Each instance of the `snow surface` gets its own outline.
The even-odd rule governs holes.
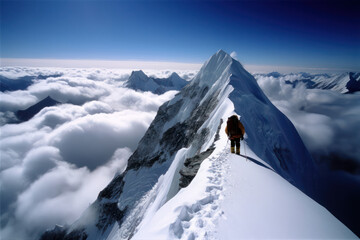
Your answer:
[[[174,180],[186,157],[188,149],[183,149],[178,152],[168,171],[160,178],[152,190],[156,192],[156,197],[149,205],[132,239],[216,239],[277,238],[357,238],[352,232],[324,208],[281,177],[272,169],[270,165],[254,154],[247,144],[242,143],[241,152],[242,156],[233,155],[229,153],[229,143],[224,132],[225,124],[223,124],[220,133],[220,140],[216,142],[216,149],[202,164],[196,176],[188,187],[181,190],[169,200],[170,191],[178,185]],[[227,98],[214,114],[211,119],[216,119],[220,116],[226,122],[227,116],[234,114],[234,106],[231,100]],[[122,239],[123,229],[115,225],[107,240]],[[216,131],[217,125],[209,122],[208,127],[212,126],[211,132]],[[206,143],[202,149],[206,149]]]
[[[354,234],[324,208],[303,193],[299,189],[311,195],[315,188],[313,162],[292,123],[279,111],[274,107],[261,90],[253,76],[227,54],[220,50],[207,61],[192,81],[170,101],[162,106],[135,153],[141,157],[130,157],[128,168],[122,178],[115,178],[107,190],[111,195],[103,194],[92,207],[109,202],[116,203],[120,211],[125,212],[125,216],[119,220],[110,222],[105,228],[96,229],[93,223],[82,228],[89,234],[89,239],[223,239],[254,238],[357,238]],[[242,144],[242,157],[229,154],[229,143],[224,132],[225,124],[221,125],[220,140],[213,142],[221,119],[226,122],[227,117],[235,113],[241,116],[247,133]],[[184,160],[208,149],[214,142],[215,148],[211,155],[203,161],[197,174],[188,187],[179,190],[179,171],[183,166]],[[180,147],[174,152],[166,145],[160,144],[163,140]],[[163,160],[151,164],[151,156],[162,156]],[[112,216],[101,214],[101,218],[105,224]],[[182,140],[195,136],[186,145]],[[175,134],[168,136],[169,129]],[[194,126],[194,122],[200,125]]]
[[[138,226],[133,239],[226,239],[245,238],[357,238],[354,234],[323,207],[307,196],[275,172],[269,164],[256,155],[249,147],[255,145],[242,144],[242,154],[246,153],[247,157],[241,157],[229,154],[229,147],[223,124],[220,133],[221,139],[216,142],[216,149],[202,164],[195,178],[187,188],[181,190],[162,206],[149,207],[142,221]],[[228,116],[233,114],[235,110],[239,110],[239,106],[246,106],[247,112],[241,108],[241,112],[247,113],[255,108],[273,112],[271,116],[278,115],[263,93],[259,91],[255,81],[251,81],[248,73],[235,61],[220,51],[207,62],[194,79],[191,84],[198,84],[202,88],[205,84],[210,88],[206,95],[213,94],[217,88],[220,92],[220,105],[203,127],[208,127],[213,134],[218,125],[213,122],[221,117],[225,123]],[[177,165],[184,162],[174,160],[169,170],[165,175],[170,180],[166,183],[162,177],[157,183],[164,186],[173,185],[173,179],[177,178],[171,169],[180,169]],[[283,128],[287,130],[290,143],[298,143],[299,137],[295,134],[291,134],[291,128],[287,122],[282,121]],[[307,154],[301,153],[303,145],[299,144],[292,147],[291,151],[306,159]],[[154,202],[165,202],[167,192],[159,192]],[[187,149],[180,150],[175,159],[185,159],[187,155]],[[245,119],[247,126],[257,130],[256,122]],[[277,125],[275,120],[262,120],[263,124],[267,123],[271,126]],[[116,228],[109,239],[118,239],[119,233]],[[202,146],[201,151],[206,150],[210,143],[206,143]],[[188,115],[189,111],[182,114],[182,120]],[[281,139],[281,133],[272,132],[272,138],[277,133]],[[258,152],[262,152],[261,147],[256,146]],[[296,162],[301,163],[301,157]],[[242,96],[241,100],[236,96]],[[253,132],[250,136],[255,137]]]
[[[234,155],[229,153],[229,143],[224,132],[225,125],[223,125],[220,132],[221,138],[216,144],[216,149],[202,164],[198,173],[189,186],[183,189],[169,201],[156,211],[152,208],[148,212],[140,225],[136,234],[132,239],[223,239],[276,238],[319,238],[323,239],[336,238],[342,239],[347,238],[352,239],[357,238],[353,233],[323,207],[304,194],[273,171],[267,163],[258,158],[243,141],[241,148],[241,156]],[[180,162],[175,161],[165,176],[159,180],[163,185],[166,178],[168,185],[172,185],[169,176]],[[166,193],[160,191],[157,199],[163,199]],[[117,234],[113,234],[108,239],[119,239]],[[183,149],[177,154],[184,155],[187,149]]]

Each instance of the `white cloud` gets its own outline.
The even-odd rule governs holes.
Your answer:
[[[58,148],[65,161],[72,163],[79,167],[85,166],[92,170],[106,163],[118,148],[127,147],[134,151],[138,142],[141,138],[155,115],[152,113],[143,113],[127,110],[120,113],[108,114],[103,114],[89,115],[65,124],[58,128],[53,133],[49,135],[49,144]]]
[[[29,181],[33,181],[56,166],[56,161],[60,161],[61,157],[57,148],[55,148],[47,146],[42,146],[44,147],[35,148],[29,151],[23,161],[23,174]]]
[[[292,121],[310,152],[314,154],[327,156],[334,153],[345,159],[350,158],[357,161],[360,165],[360,150],[357,145],[360,141],[360,134],[353,134],[360,131],[360,106],[356,103],[360,102],[360,94],[342,94],[334,91],[315,89],[306,89],[304,85],[298,84],[294,89],[291,85],[285,84],[285,80],[288,80],[288,76],[278,78],[270,77],[257,76],[259,85],[274,104]]]
[[[15,92],[8,93],[4,93],[0,92],[0,100],[1,98],[0,107],[0,111],[4,112],[7,111],[12,111],[23,110],[34,104],[38,102],[38,98],[27,91],[13,91]]]
[[[0,75],[15,78],[22,76],[50,76],[37,78],[27,90],[1,93],[1,116],[5,118],[8,111],[14,111],[27,108],[49,95],[58,101],[78,103],[78,106],[70,103],[45,108],[28,121],[18,124],[8,124],[1,126],[0,133],[1,142],[0,149],[1,158],[0,175],[1,219],[2,223],[0,235],[4,238],[33,239],[40,233],[56,224],[71,224],[95,200],[99,192],[106,186],[116,173],[124,171],[129,157],[132,153],[154,117],[159,106],[174,96],[175,90],[159,96],[148,92],[142,93],[120,87],[131,72],[127,70],[107,69],[11,68],[1,68]],[[168,72],[148,70],[147,74],[153,74],[158,77],[162,77]],[[192,71],[183,71],[185,75]]]

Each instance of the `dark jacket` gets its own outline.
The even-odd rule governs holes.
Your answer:
[[[244,138],[243,137],[245,133],[245,129],[243,125],[240,121],[239,119],[238,121],[238,127],[241,131],[241,133],[233,135],[230,136],[230,134],[228,130],[228,125],[226,126],[225,131],[227,135],[228,135],[230,139],[240,138]]]

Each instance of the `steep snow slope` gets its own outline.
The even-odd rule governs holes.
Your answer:
[[[188,187],[182,190],[155,212],[150,211],[139,226],[139,230],[132,239],[241,239],[266,238],[277,239],[281,238],[290,239],[299,238],[316,239],[327,239],[331,238],[346,239],[353,239],[357,237],[324,208],[282,178],[269,166],[252,152],[243,141],[241,146],[242,155],[238,156],[229,153],[229,145],[224,131],[225,125],[223,125],[220,132],[220,140],[216,142],[215,151],[203,162],[197,175]],[[118,239],[122,235],[115,231],[108,238],[113,240]],[[223,115],[225,121],[227,115]],[[243,155],[246,150],[247,156]]]
[[[263,165],[268,166],[281,176],[310,196],[314,196],[316,192],[316,185],[313,162],[291,122],[279,111],[273,106],[260,89],[255,79],[240,64],[223,51],[219,51],[207,61],[192,81],[186,86],[170,101],[161,106],[154,120],[140,142],[137,149],[129,159],[126,171],[116,176],[112,181],[99,195],[95,203],[84,213],[83,217],[69,228],[65,230],[68,237],[78,237],[85,236],[89,239],[128,239],[141,233],[144,226],[148,226],[154,216],[169,200],[174,199],[181,195],[183,191],[178,192],[179,188],[180,171],[186,158],[190,158],[213,147],[218,127],[222,120],[234,111],[241,116],[247,132],[247,145],[258,157],[264,161]],[[180,219],[171,223],[174,236],[181,236],[184,231],[183,220],[189,219],[189,213],[186,209],[182,211]],[[203,203],[210,203],[217,198],[208,197],[202,200]],[[216,145],[214,154],[220,151]],[[205,188],[207,179],[202,178]],[[191,193],[200,200],[201,196]],[[192,211],[196,211],[196,205]]]

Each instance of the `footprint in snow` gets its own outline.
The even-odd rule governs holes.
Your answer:
[[[174,232],[174,235],[180,239],[188,240],[203,239],[210,239],[211,232],[215,225],[219,216],[221,216],[223,213],[219,207],[219,205],[223,188],[224,177],[228,169],[227,162],[228,151],[224,149],[221,153],[216,156],[209,158],[211,165],[208,171],[211,175],[207,177],[208,181],[208,185],[205,190],[206,196],[190,206],[183,206],[177,220],[173,223],[171,228]]]

